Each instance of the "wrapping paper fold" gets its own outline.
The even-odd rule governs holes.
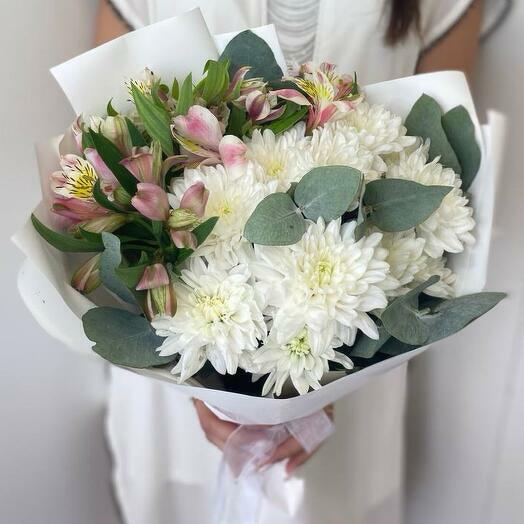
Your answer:
[[[107,101],[124,80],[147,66],[166,78],[181,77],[191,71],[198,78],[207,59],[215,58],[234,33],[212,39],[198,9],[179,17],[136,31],[55,68],[53,72],[77,112],[104,113]],[[470,192],[477,220],[476,244],[451,261],[458,276],[459,294],[480,291],[485,285],[495,194],[495,174],[499,169],[504,122],[500,115],[490,114],[487,126],[480,126],[464,74],[456,72],[442,72],[394,80],[365,87],[369,102],[383,104],[403,118],[422,93],[433,96],[445,111],[461,103],[471,113],[482,152],[482,165]],[[42,327],[52,336],[70,348],[98,358],[91,350],[92,345],[83,332],[81,316],[95,304],[71,288],[68,258],[47,244],[36,232],[29,221],[12,239],[27,257],[18,277],[19,290],[25,303]],[[279,424],[307,416],[361,387],[373,378],[402,364],[428,348],[424,347],[403,355],[394,357],[328,383],[319,390],[289,399],[261,398],[201,387],[196,381],[180,386],[167,369],[130,370],[138,374],[171,383],[180,392],[205,401],[233,420],[243,424]],[[48,176],[54,170],[58,153],[58,138],[38,147],[39,167],[44,186]],[[283,59],[273,27],[267,26],[256,31],[272,46],[283,65]],[[184,53],[179,55],[170,51],[189,39],[192,45],[183,47]],[[45,203],[36,210],[37,215],[49,222]],[[125,95],[121,95],[121,103],[125,103]]]

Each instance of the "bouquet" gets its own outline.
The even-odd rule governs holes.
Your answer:
[[[356,78],[329,64],[305,64],[288,73],[283,67],[271,28],[211,38],[197,10],[185,16],[142,29],[60,66],[54,72],[80,115],[62,138],[40,148],[44,201],[16,240],[39,271],[25,269],[20,291],[44,327],[72,347],[88,347],[111,363],[168,382],[241,423],[276,424],[307,416],[443,338],[451,335],[494,307],[505,294],[483,292],[491,224],[492,174],[481,130],[462,74],[442,73],[397,80],[362,88]],[[166,41],[189,37],[194,44],[185,56],[168,54]],[[27,297],[36,289],[46,300],[37,302]]]

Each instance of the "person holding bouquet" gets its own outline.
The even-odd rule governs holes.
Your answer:
[[[271,23],[275,25],[283,51],[291,69],[306,62],[330,61],[338,65],[340,71],[358,72],[359,82],[364,85],[419,73],[451,69],[462,70],[472,79],[484,15],[493,22],[505,3],[476,0],[220,0],[101,0],[96,39],[98,45],[126,32],[197,7],[201,8],[213,33],[236,31]],[[115,461],[114,485],[127,524],[211,522],[213,517],[212,499],[215,475],[221,449],[236,425],[220,419],[200,401],[191,402],[159,383],[113,368],[109,405],[108,434]],[[336,404],[336,433],[312,459],[291,436],[274,453],[271,462],[287,461],[286,473],[294,476],[287,485],[296,488],[299,482],[304,496],[292,501],[285,493],[270,494],[273,503],[263,508],[260,522],[394,523],[402,523],[403,415],[406,385],[406,366],[401,366]]]

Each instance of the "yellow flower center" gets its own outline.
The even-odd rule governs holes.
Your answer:
[[[313,288],[320,287],[326,285],[330,283],[333,271],[333,263],[328,257],[324,256],[319,259],[314,266],[314,270],[310,278],[311,283]]]
[[[282,162],[278,161],[274,161],[268,166],[267,171],[267,175],[272,178],[278,178],[284,169],[284,165]]]
[[[307,330],[303,329],[300,333],[289,342],[282,348],[289,353],[298,356],[305,356],[311,353],[311,349],[308,337]]]
[[[215,295],[212,296],[208,295],[199,295],[196,300],[196,306],[197,308],[208,323],[212,323],[218,321],[224,321],[227,317],[227,309],[225,301],[222,297]]]
[[[98,177],[92,165],[88,162],[80,158],[74,165],[72,169],[63,172],[65,181],[63,186],[69,196],[81,199],[90,199],[93,195],[93,188],[98,178]]]
[[[228,215],[232,213],[233,209],[230,203],[226,200],[224,200],[219,204],[218,208],[218,212],[219,216],[223,217]]]

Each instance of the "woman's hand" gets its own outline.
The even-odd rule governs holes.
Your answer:
[[[222,450],[227,440],[233,431],[239,427],[239,425],[231,422],[223,421],[210,410],[206,406],[202,401],[194,399],[195,410],[196,409],[200,424],[206,436],[207,440]],[[277,448],[273,454],[261,467],[275,463],[287,459],[286,472],[290,476],[298,467],[306,462],[317,450],[310,453],[306,452],[295,438],[290,436],[281,444]],[[333,405],[328,405],[325,410],[330,419],[333,420],[334,413],[334,409]]]

